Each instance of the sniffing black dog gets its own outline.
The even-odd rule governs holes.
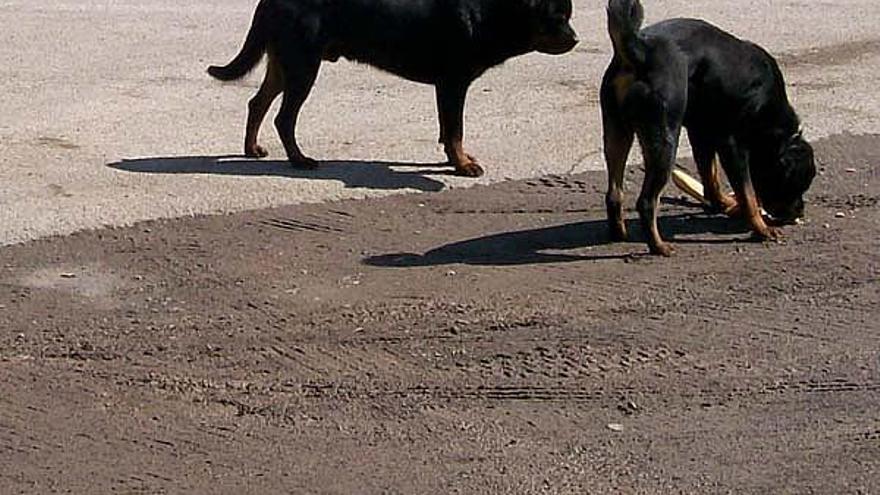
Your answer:
[[[258,129],[272,101],[283,92],[282,104],[274,122],[289,160],[295,166],[313,168],[318,163],[303,154],[297,144],[295,129],[298,113],[316,78],[322,60],[335,61],[342,57],[374,66],[407,79],[435,86],[440,126],[440,139],[449,161],[460,175],[477,177],[484,171],[463,148],[463,114],[467,90],[472,82],[488,69],[512,57],[534,51],[551,54],[561,54],[573,49],[578,39],[569,22],[572,9],[571,0],[261,0],[256,8],[252,23],[241,51],[228,65],[208,67],[210,76],[226,81],[244,77],[267,53],[268,63],[265,78],[257,93],[249,102],[244,151],[250,157],[265,157],[266,151],[257,144]]]
[[[799,119],[788,100],[783,77],[774,59],[759,46],[739,39],[701,20],[673,18],[642,29],[643,9],[639,0],[608,0],[608,27],[615,54],[604,75],[600,95],[603,120],[604,149],[609,181],[605,202],[612,239],[623,240],[627,235],[622,216],[622,185],[627,156],[636,135],[644,154],[645,178],[636,204],[651,253],[670,256],[672,249],[658,234],[656,218],[659,194],[669,179],[675,161],[681,128],[685,126],[709,204],[726,212],[741,211],[757,238],[776,239],[780,232],[767,224],[761,214],[761,206],[778,222],[788,223],[803,215],[803,194],[809,187],[816,172],[812,147],[800,136]],[[736,203],[721,192],[715,159],[717,155],[736,195]]]

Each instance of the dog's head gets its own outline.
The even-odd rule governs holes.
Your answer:
[[[768,149],[760,156],[751,170],[756,191],[763,208],[777,221],[783,223],[791,223],[804,215],[803,195],[810,186],[816,174],[816,169],[813,149],[798,130],[796,134],[780,140],[782,144]]]
[[[536,51],[549,54],[561,54],[570,51],[578,42],[578,38],[569,21],[572,13],[572,5],[571,0],[523,0],[527,9],[529,18],[529,28],[531,39],[531,48]]]

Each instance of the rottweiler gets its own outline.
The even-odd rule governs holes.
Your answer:
[[[439,115],[440,139],[449,161],[459,175],[474,177],[482,175],[483,170],[474,158],[463,150],[463,116],[466,94],[471,83],[488,69],[512,57],[535,51],[550,54],[562,54],[571,50],[579,40],[569,22],[572,11],[571,0],[260,0],[241,51],[228,65],[208,67],[208,73],[216,79],[227,81],[244,77],[266,54],[268,60],[265,78],[255,96],[249,101],[244,150],[246,157],[264,157],[267,151],[257,144],[258,129],[270,105],[279,94],[283,94],[281,107],[275,119],[275,125],[291,165],[313,169],[318,163],[302,153],[297,143],[295,129],[299,111],[315,80],[322,61],[336,61],[341,57],[371,65],[409,80],[434,85]]]
[[[761,213],[762,206],[778,224],[790,223],[804,214],[803,196],[816,174],[812,147],[802,136],[798,117],[788,100],[782,74],[774,58],[758,45],[738,38],[706,22],[694,19],[669,19],[642,29],[644,14],[640,0],[608,0],[608,29],[615,53],[603,77],[600,93],[603,127],[604,152],[608,174],[606,206],[612,240],[626,240],[627,233],[622,215],[622,185],[626,161],[635,136],[638,140],[644,155],[645,177],[636,205],[651,253],[669,256],[673,250],[659,235],[656,219],[659,195],[669,179],[675,161],[681,129],[686,128],[706,197],[714,210],[743,214],[755,236],[763,240],[779,238],[779,229],[768,225]],[[734,191],[736,201],[722,193],[716,162],[716,155]]]

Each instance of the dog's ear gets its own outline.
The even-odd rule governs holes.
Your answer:
[[[800,131],[787,141],[781,154],[780,161],[784,176],[784,182],[790,190],[796,191],[801,194],[808,189],[816,174],[815,160],[813,148],[803,137]]]

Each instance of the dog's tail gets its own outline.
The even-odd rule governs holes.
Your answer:
[[[644,13],[642,5],[639,0],[609,0],[607,8],[608,22],[608,28],[615,54],[624,64],[633,67],[637,67],[645,63],[646,46],[644,40],[639,34],[644,18]]]
[[[241,50],[231,62],[224,66],[213,65],[208,67],[207,71],[210,76],[222,81],[230,81],[243,77],[257,65],[265,52],[268,40],[267,9],[267,1],[262,0],[256,8],[252,22]]]

